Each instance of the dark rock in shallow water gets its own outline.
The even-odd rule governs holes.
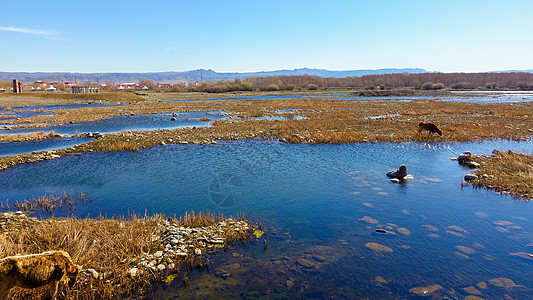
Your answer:
[[[470,181],[474,180],[478,178],[477,175],[473,174],[467,174],[464,176],[464,180],[466,181]]]
[[[390,177],[401,179],[408,175],[407,169],[405,165],[401,165],[397,170],[388,172],[386,175]]]

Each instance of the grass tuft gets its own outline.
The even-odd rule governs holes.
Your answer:
[[[480,166],[477,173],[478,179],[471,182],[475,187],[482,187],[495,190],[499,192],[509,193],[514,196],[529,200],[533,200],[533,155],[516,153],[511,151],[500,151],[494,150],[492,156],[485,156],[478,159]]]

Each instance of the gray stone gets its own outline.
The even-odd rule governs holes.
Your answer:
[[[136,276],[138,272],[138,268],[131,268],[129,271],[130,276],[134,277]]]

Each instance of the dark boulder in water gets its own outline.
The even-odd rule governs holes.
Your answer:
[[[407,169],[405,165],[401,165],[397,170],[391,171],[386,174],[387,176],[395,178],[401,179],[408,175]]]

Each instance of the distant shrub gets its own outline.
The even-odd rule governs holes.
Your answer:
[[[488,82],[484,84],[485,88],[490,89],[495,89],[497,87],[497,83],[495,82]]]
[[[249,91],[253,90],[253,87],[251,83],[244,81],[245,82],[241,82],[240,85],[243,91]]]
[[[315,84],[308,84],[307,88],[310,90],[318,90],[319,86]]]
[[[468,82],[460,82],[455,84],[451,85],[452,89],[475,89],[477,87],[474,83]]]
[[[533,83],[530,83],[526,81],[521,81],[517,83],[517,87],[523,90],[528,90],[533,88]]]
[[[433,84],[432,89],[436,90],[443,89],[445,87],[443,83],[435,83],[437,84]]]
[[[278,91],[280,89],[278,85],[274,84],[272,84],[266,87],[267,92],[268,91]]]
[[[424,82],[426,83],[422,84],[421,89],[425,90],[429,90],[433,89],[433,83],[431,82]]]

